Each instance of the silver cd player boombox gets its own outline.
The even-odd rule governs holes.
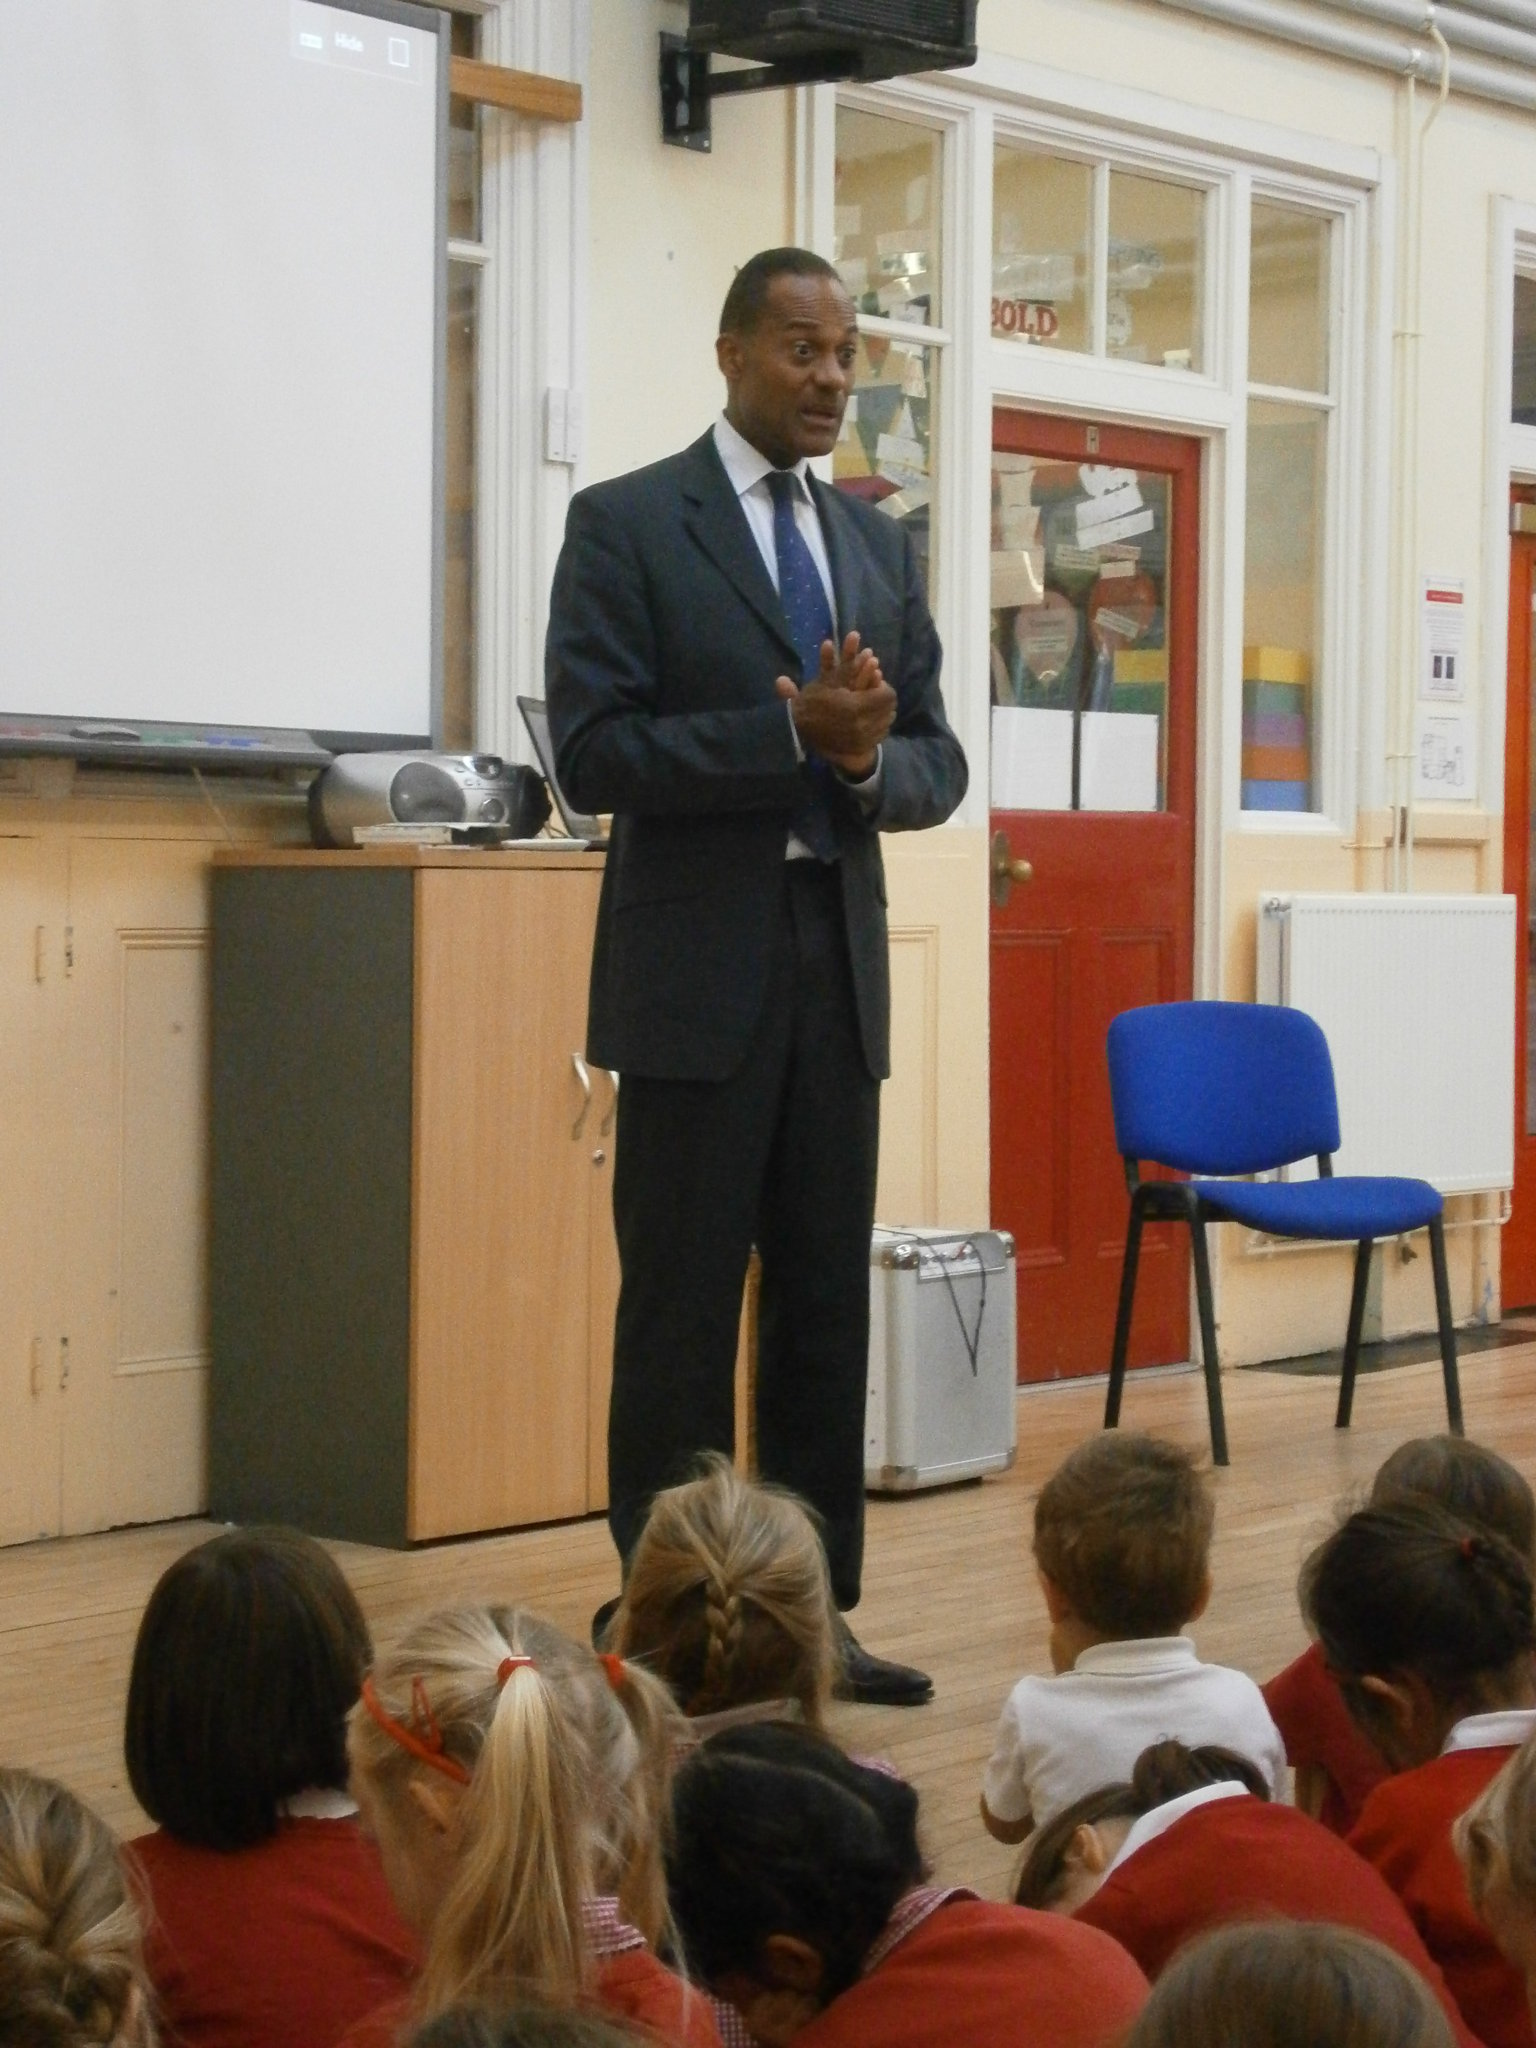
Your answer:
[[[478,828],[487,836],[523,838],[536,837],[550,816],[550,801],[541,775],[530,767],[507,763],[493,754],[469,754],[380,752],[338,755],[311,784],[308,801],[311,832],[316,846],[335,848],[353,847],[356,828],[392,824],[444,824]]]

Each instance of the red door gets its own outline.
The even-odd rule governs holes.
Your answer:
[[[1195,731],[1200,447],[1193,440],[997,409],[994,415],[992,578],[993,905],[991,931],[991,1158],[994,1220],[1017,1241],[1019,1377],[1036,1380],[1107,1371],[1128,1208],[1123,1171],[1114,1144],[1105,1055],[1106,1028],[1121,1009],[1191,994],[1195,822]],[[1129,1363],[1174,1363],[1189,1357],[1188,1235],[1163,1225],[1145,1233]]]
[[[1533,867],[1536,863],[1532,777],[1536,762],[1531,723],[1534,709],[1532,605],[1536,598],[1536,535],[1513,533],[1511,539],[1505,786],[1505,890],[1517,896],[1519,940],[1516,981],[1515,1167],[1511,1218],[1502,1233],[1501,1303],[1506,1310],[1536,1303],[1536,1031],[1536,967],[1532,946]]]

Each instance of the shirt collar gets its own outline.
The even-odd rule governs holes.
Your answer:
[[[281,1811],[286,1819],[311,1818],[330,1820],[350,1818],[358,1812],[355,1802],[342,1789],[326,1787],[310,1787],[290,1796],[281,1802]]]
[[[1077,1672],[1105,1675],[1141,1675],[1193,1668],[1198,1664],[1194,1641],[1185,1636],[1103,1642],[1083,1651],[1072,1668]]]
[[[748,441],[722,414],[715,423],[713,431],[716,448],[733,488],[739,498],[778,467]],[[801,458],[790,471],[800,480],[801,489],[809,495],[809,458]]]
[[[1465,1717],[1453,1726],[1442,1749],[1442,1755],[1459,1751],[1520,1746],[1536,1728],[1536,1709],[1519,1710],[1509,1709]]]
[[[1253,1797],[1247,1788],[1234,1779],[1202,1787],[1166,1802],[1136,1819],[1106,1871],[1106,1878],[1150,1842],[1172,1827],[1187,1814],[1204,1805],[1233,1797]]]

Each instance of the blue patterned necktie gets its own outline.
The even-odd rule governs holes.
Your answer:
[[[819,675],[821,643],[834,637],[834,623],[824,584],[810,550],[797,525],[794,506],[802,486],[794,470],[773,469],[766,474],[774,511],[774,535],[780,599],[789,631],[800,657],[802,683]],[[831,769],[823,760],[808,756],[801,774],[806,793],[800,811],[790,825],[793,834],[823,863],[838,859],[838,847],[831,804]]]

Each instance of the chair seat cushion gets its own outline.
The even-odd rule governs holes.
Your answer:
[[[1443,1198],[1428,1182],[1397,1177],[1337,1176],[1296,1182],[1199,1180],[1191,1182],[1213,1220],[1232,1220],[1276,1236],[1330,1240],[1352,1240],[1387,1237],[1423,1227],[1443,1212]]]

